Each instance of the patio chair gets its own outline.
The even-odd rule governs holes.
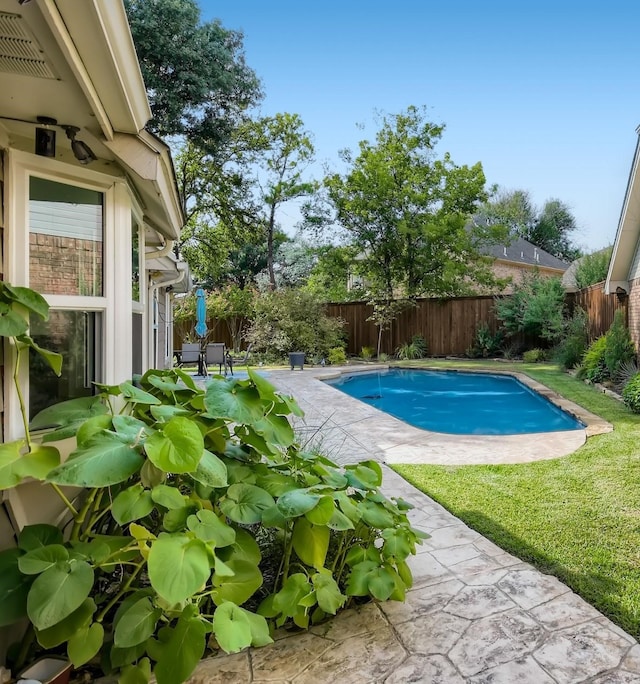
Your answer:
[[[182,348],[178,365],[181,367],[186,364],[187,365],[198,364],[200,356],[200,350],[201,352],[200,344],[196,343],[188,343],[182,345]]]
[[[226,362],[232,376],[233,374],[233,367],[238,364],[243,365],[247,363],[251,352],[252,344],[249,344],[245,352],[243,357],[235,357],[231,356],[230,352],[226,351]]]
[[[206,345],[205,352],[205,358],[206,366],[218,364],[219,366],[219,371],[221,374],[224,366],[224,373],[226,376],[227,370],[227,366],[225,348],[225,343],[211,343]]]

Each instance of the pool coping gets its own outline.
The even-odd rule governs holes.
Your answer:
[[[612,424],[581,406],[569,400],[522,372],[498,369],[455,369],[430,366],[417,366],[380,364],[375,366],[347,368],[344,367],[317,377],[318,380],[324,381],[338,378],[345,375],[373,373],[382,370],[397,368],[408,370],[433,370],[460,373],[472,373],[490,375],[503,375],[513,377],[582,423],[587,438],[598,435],[612,432],[614,428]],[[546,434],[544,433],[521,433],[525,434]],[[436,433],[444,435],[448,433]]]

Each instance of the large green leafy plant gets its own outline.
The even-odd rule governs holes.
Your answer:
[[[381,468],[370,460],[341,469],[322,455],[305,451],[296,441],[288,416],[302,413],[293,399],[277,392],[264,378],[250,371],[247,381],[213,379],[204,390],[181,370],[151,370],[135,383],[99,387],[99,396],[66,402],[48,408],[35,418],[30,429],[55,426],[37,448],[51,454],[51,467],[32,464],[21,446],[4,445],[0,465],[0,489],[11,487],[28,475],[49,484],[59,493],[69,512],[68,524],[62,528],[42,524],[25,527],[18,536],[18,548],[0,552],[0,626],[28,617],[32,626],[23,643],[23,657],[33,637],[43,649],[65,649],[76,667],[99,659],[104,672],[117,672],[121,682],[147,682],[153,673],[160,684],[177,684],[188,678],[209,645],[230,652],[270,643],[272,627],[292,624],[304,628],[331,615],[357,597],[402,599],[412,580],[406,561],[422,535],[409,525],[406,513],[410,506],[400,499],[389,500],[380,493]],[[54,442],[74,436],[77,446],[62,464]]]

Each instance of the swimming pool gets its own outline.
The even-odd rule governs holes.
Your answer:
[[[443,433],[458,434],[503,435],[563,431],[583,429],[584,425],[515,378],[507,375],[447,371],[391,369],[385,371],[344,375],[326,382],[339,390],[416,427]]]

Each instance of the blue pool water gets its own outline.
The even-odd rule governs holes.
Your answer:
[[[391,369],[382,372],[347,375],[327,382],[337,389],[417,427],[438,432],[456,434],[500,435],[533,433],[582,429],[584,425],[512,376],[446,371]]]

